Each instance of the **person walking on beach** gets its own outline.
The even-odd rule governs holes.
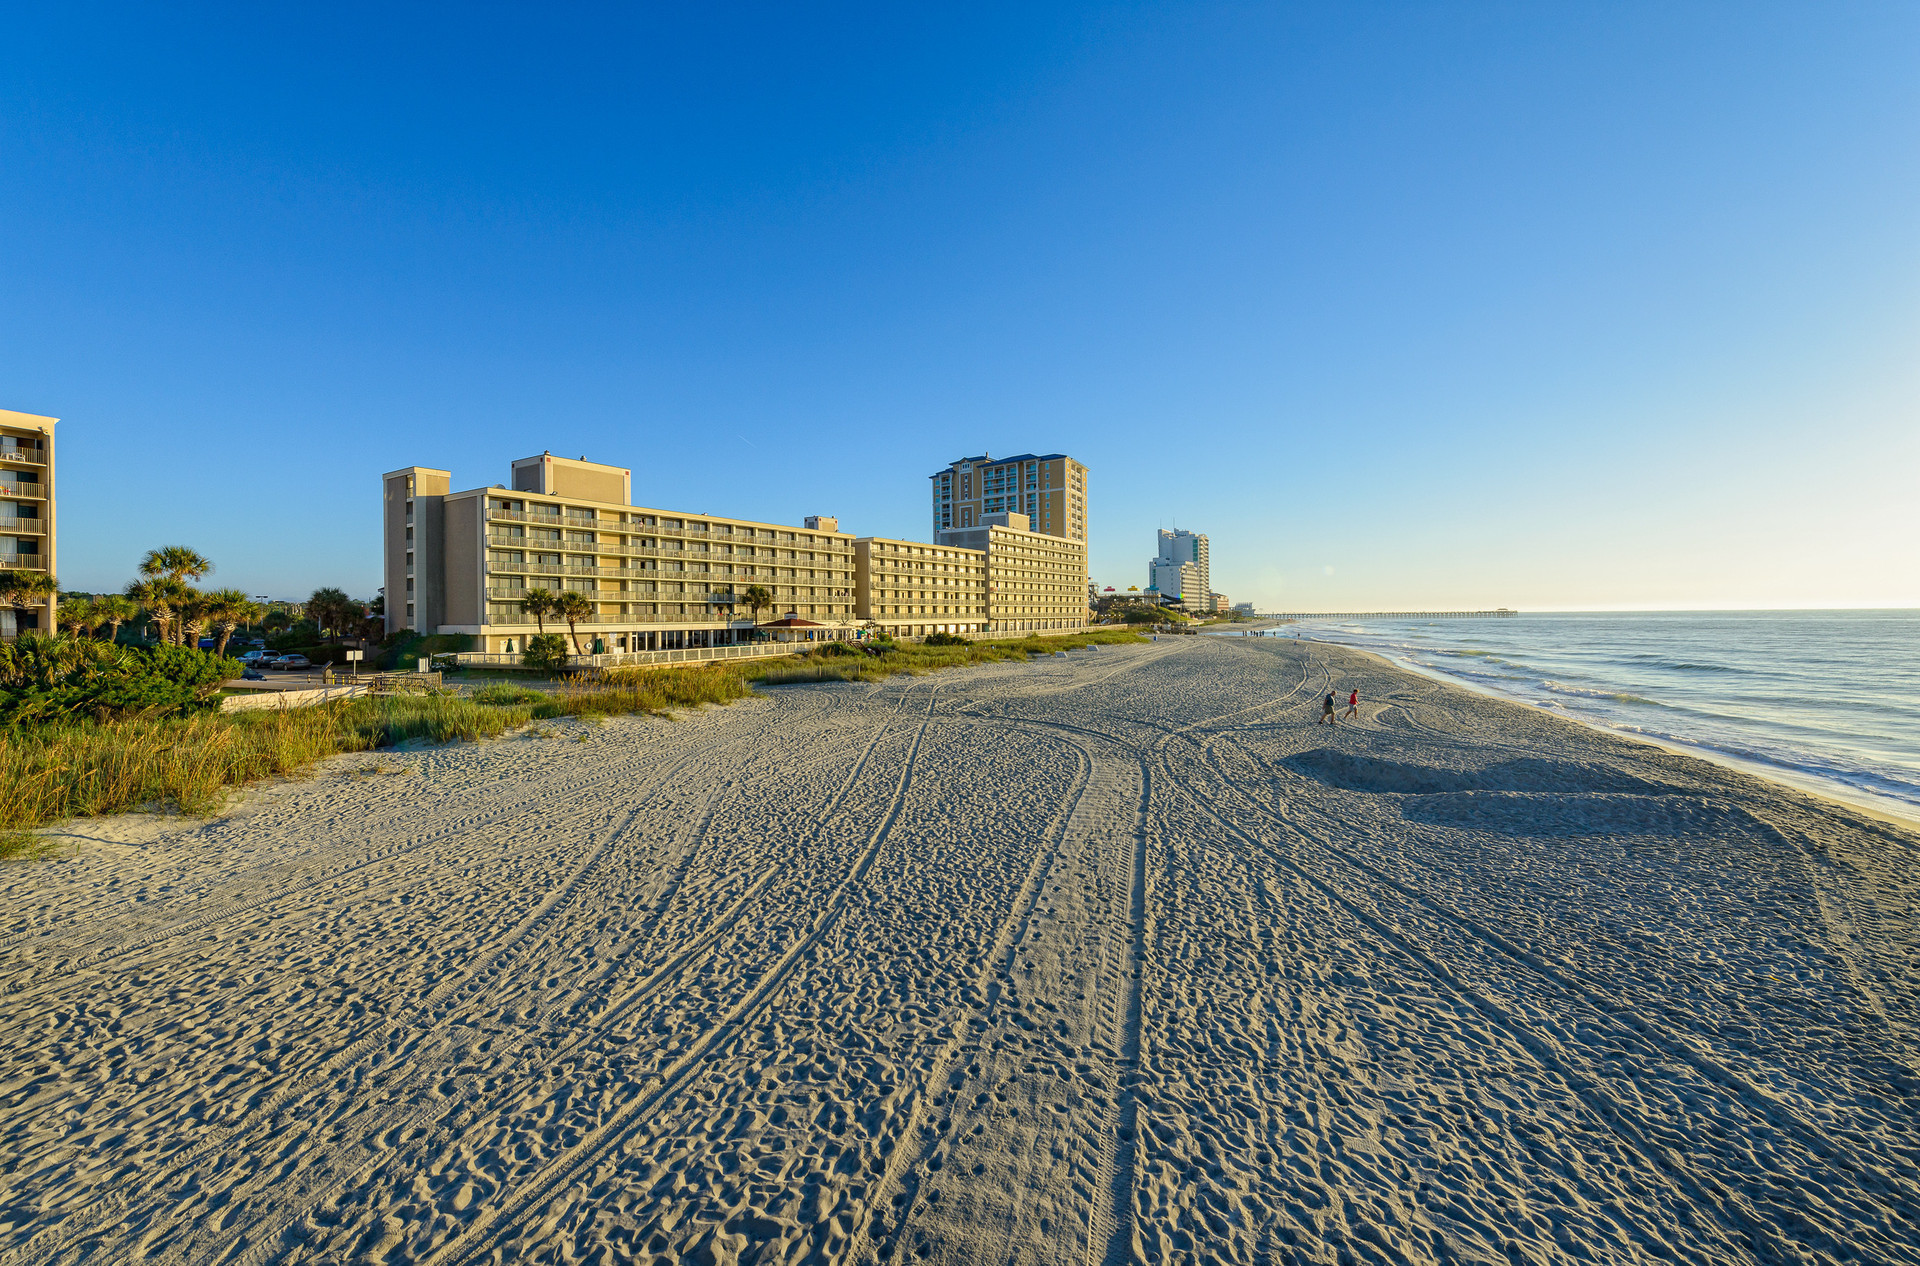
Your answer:
[[[1335,713],[1335,695],[1330,691],[1323,700],[1321,717],[1315,724],[1337,724]]]
[[[1345,715],[1345,719],[1357,719],[1357,688],[1351,691],[1349,701],[1349,705]]]

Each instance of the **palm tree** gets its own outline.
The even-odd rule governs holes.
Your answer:
[[[584,654],[577,631],[576,622],[580,619],[590,617],[594,612],[594,605],[585,593],[575,590],[567,590],[556,595],[555,612],[567,620],[576,654]]]
[[[148,604],[161,624],[163,640],[169,636],[168,625],[175,607],[192,591],[186,582],[199,579],[213,570],[212,562],[192,549],[182,546],[168,546],[148,551],[139,565],[139,574],[150,582],[161,582],[169,586],[169,594],[174,600]],[[179,630],[179,640],[186,643],[185,629]]]
[[[130,582],[125,589],[126,596],[146,609],[159,628],[159,635],[163,642],[175,641],[174,621],[176,608],[193,592],[182,583],[161,575],[149,579]]]
[[[106,624],[109,628],[109,636],[107,640],[111,643],[117,641],[117,633],[121,624],[137,617],[137,609],[126,597],[116,594],[109,594],[94,598],[93,605],[97,622]]]
[[[90,598],[63,600],[58,605],[56,618],[57,626],[77,639],[84,633],[94,628],[102,621],[94,601]]]
[[[139,572],[144,578],[163,577],[182,583],[189,580],[198,580],[213,570],[212,562],[188,547],[168,546],[148,551],[139,566]]]
[[[327,633],[329,641],[337,641],[340,633],[345,624],[352,619],[357,609],[345,592],[337,588],[324,587],[314,591],[306,604],[308,617],[314,621],[316,626]]]
[[[183,587],[184,591],[177,603],[177,616],[180,626],[181,644],[191,649],[197,649],[203,631],[212,615],[210,600],[211,595]]]
[[[544,635],[544,617],[556,613],[558,602],[557,596],[553,591],[542,588],[537,588],[529,591],[520,602],[521,610],[535,619],[540,635]]]
[[[248,624],[259,618],[262,609],[246,593],[233,589],[222,589],[204,595],[205,613],[216,634],[214,653],[218,656],[224,656],[229,641],[234,631],[243,624]]]
[[[17,612],[23,614],[45,604],[58,593],[56,578],[44,572],[20,571],[0,571],[0,601],[12,606]]]
[[[742,600],[753,614],[757,624],[760,611],[771,608],[775,597],[767,587],[756,584],[747,587],[740,595]]]

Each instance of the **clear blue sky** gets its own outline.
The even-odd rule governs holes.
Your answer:
[[[73,589],[118,588],[145,547],[183,542],[216,559],[214,580],[278,597],[333,583],[367,596],[378,586],[378,473],[412,463],[453,469],[456,488],[504,480],[510,459],[544,450],[634,466],[637,501],[783,522],[830,512],[857,533],[925,535],[928,472],[963,454],[1067,451],[1092,467],[1093,572],[1104,585],[1142,582],[1157,525],[1210,532],[1216,588],[1270,608],[1920,605],[1920,5],[1425,5],[682,7],[656,14],[581,6],[10,6],[0,17],[0,406],[62,417],[62,582]]]

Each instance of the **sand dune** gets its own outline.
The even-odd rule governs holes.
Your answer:
[[[567,724],[493,743],[334,761],[319,778],[258,791],[221,821],[82,823],[73,859],[0,871],[10,916],[0,957],[6,1109],[0,1137],[0,1262],[205,1262],[1913,1262],[1920,1220],[1920,837],[1797,792],[1415,677],[1341,648],[1189,638],[866,686],[811,686],[678,720]],[[1360,688],[1360,724],[1313,726],[1318,695]]]

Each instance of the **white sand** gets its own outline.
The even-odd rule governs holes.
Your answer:
[[[5,868],[0,1262],[950,1261],[955,1262],[1920,1262],[1920,976],[1915,975],[1920,841],[1897,828],[1752,778],[1418,678],[1343,648],[1190,638],[863,687],[808,687],[682,720],[551,725],[551,736],[334,761],[319,779],[258,791],[222,821],[80,823],[72,859]],[[1316,696],[1360,687],[1363,722],[1331,730],[1310,724]]]

